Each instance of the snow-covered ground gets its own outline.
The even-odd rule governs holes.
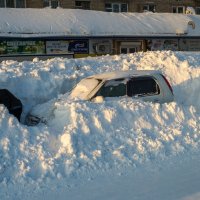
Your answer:
[[[200,143],[200,52],[176,52],[166,51],[164,52],[150,52],[125,55],[78,59],[65,59],[57,58],[45,61],[34,60],[30,62],[3,61],[0,65],[0,87],[9,89],[13,93],[21,100],[24,106],[22,121],[33,106],[48,101],[42,109],[46,110],[49,105],[55,105],[54,113],[49,121],[48,126],[41,124],[35,127],[29,127],[18,122],[14,117],[10,115],[5,107],[0,104],[0,199],[42,199],[83,199],[87,200],[92,199],[141,199],[200,199],[199,153]],[[117,70],[127,70],[130,69],[153,69],[160,70],[166,75],[174,90],[175,101],[167,104],[148,103],[132,99],[121,98],[97,103],[82,101],[72,101],[68,99],[66,93],[82,78],[92,74]]]

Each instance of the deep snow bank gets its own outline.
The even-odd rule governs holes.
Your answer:
[[[15,118],[8,114],[4,106],[0,106],[0,146],[0,182],[5,184],[10,182],[27,181],[40,181],[46,178],[55,177],[59,179],[84,173],[89,173],[91,169],[100,171],[125,166],[137,166],[147,162],[156,162],[172,156],[180,156],[184,153],[198,151],[200,144],[200,57],[198,53],[169,52],[151,52],[117,56],[107,56],[95,58],[76,59],[54,59],[46,61],[38,61],[17,63],[13,61],[3,61],[0,66],[0,85],[9,89],[20,98],[25,106],[24,115],[34,105],[53,98],[46,106],[51,104],[55,107],[48,126],[42,125],[35,127],[28,127],[19,123]],[[77,79],[96,73],[115,70],[121,70],[134,69],[159,69],[167,76],[173,87],[175,96],[175,102],[161,105],[121,98],[97,104],[81,101],[71,101],[64,95],[59,95],[59,101],[55,98],[59,94],[67,91],[76,83]]]

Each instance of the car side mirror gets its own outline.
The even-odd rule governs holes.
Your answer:
[[[97,96],[91,100],[94,102],[97,103],[102,103],[104,100],[103,96]]]

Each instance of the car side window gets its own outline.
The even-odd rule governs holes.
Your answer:
[[[127,95],[131,97],[132,96],[144,96],[157,95],[161,92],[160,91],[159,87],[157,83],[154,79],[155,78],[149,77],[136,77],[131,79],[130,79],[127,84]]]
[[[124,79],[119,79],[115,80],[107,81],[100,89],[97,93],[96,96],[110,97],[114,97],[125,96],[126,94],[126,80]]]

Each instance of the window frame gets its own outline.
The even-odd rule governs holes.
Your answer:
[[[75,0],[75,9],[91,10],[91,2],[88,0],[89,1],[85,1],[81,0],[83,1],[79,0]],[[79,3],[81,5],[76,5]],[[86,2],[88,4],[86,7]]]
[[[105,3],[105,11],[108,12],[114,12],[114,6],[118,5],[119,7],[119,12],[115,12],[115,13],[128,12],[128,3]],[[126,5],[126,11],[124,10],[123,12],[122,6],[123,6]]]
[[[2,0],[0,4],[0,8],[6,8],[6,0]]]
[[[143,97],[152,96],[159,95],[161,90],[159,85],[156,79],[157,78],[155,78],[151,76],[140,76],[138,77],[134,77],[130,78],[130,79],[127,83],[127,96],[131,97],[135,97],[135,96],[139,97]],[[153,80],[156,85],[155,84],[156,88],[156,92],[151,92],[149,93],[143,92],[140,94],[133,94],[133,91],[130,91],[130,85],[131,81],[133,82],[138,80],[139,81],[144,80],[144,81],[149,79],[150,81],[150,79]],[[132,87],[133,89],[134,85],[134,83]]]
[[[49,7],[53,9],[56,9],[57,7],[60,7],[60,1],[59,0],[43,0],[43,6],[45,8],[45,7]],[[55,3],[56,2],[57,3],[57,7],[55,6],[54,5],[56,5],[56,4],[51,3],[54,2]],[[52,5],[53,5],[53,6]]]
[[[186,10],[185,6],[172,6],[172,13],[183,14],[184,14]],[[183,12],[178,12],[178,9],[181,8],[183,9]],[[175,9],[176,12],[174,12]]]
[[[115,79],[105,81],[101,87],[98,90],[92,98],[92,99],[98,96],[102,96],[103,98],[112,97],[121,97],[125,96],[132,97],[145,97],[156,96],[160,95],[161,91],[161,89],[156,78],[152,76],[138,76],[134,77]],[[129,85],[131,81],[138,81],[144,80],[149,81],[154,81],[153,85],[154,84],[156,85],[152,86],[152,92],[145,92],[147,91],[137,94],[133,94],[133,91],[130,91],[130,85]],[[116,86],[118,86],[124,83],[126,89],[125,94],[121,95],[104,95],[103,96],[102,91],[105,87],[109,87],[109,84],[111,84],[111,87],[114,82],[115,81],[121,81],[121,83]],[[108,84],[108,86],[105,85]],[[148,88],[145,89],[148,90]],[[147,85],[149,85],[148,83]],[[144,84],[143,85],[144,87]],[[113,86],[114,88],[114,85]],[[156,88],[153,88],[154,87]]]
[[[196,15],[200,15],[200,7],[199,6],[195,8],[195,11]]]
[[[20,0],[20,3],[18,2],[19,0],[13,0],[12,4],[13,5],[8,7],[9,3],[8,5],[8,0],[2,0],[2,6],[0,6],[2,8],[26,8],[26,0]],[[23,6],[19,6],[17,5],[21,5],[19,4],[24,5]],[[22,4],[21,3],[22,1],[24,3]]]
[[[155,13],[156,11],[156,5],[154,4],[147,4],[143,5],[143,12],[147,11]],[[155,8],[152,10],[150,10],[150,6],[153,6]],[[144,9],[144,7],[147,7],[147,9]]]
[[[58,6],[59,8],[59,0],[51,0],[51,8],[56,9]]]
[[[96,93],[93,98],[97,97],[98,96],[102,96],[103,98],[112,97],[120,97],[127,96],[127,85],[128,79],[126,78],[121,78],[119,79],[114,79],[105,81],[103,85],[100,87]],[[117,87],[123,84],[124,82],[125,89],[125,93],[123,95],[107,96],[102,95],[102,93],[101,93],[104,88],[109,87]],[[113,83],[116,82],[118,81],[122,83],[119,83],[119,84],[115,86]],[[110,86],[108,85],[111,84]]]

